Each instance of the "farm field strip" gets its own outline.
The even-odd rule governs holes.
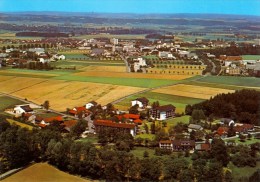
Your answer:
[[[33,126],[25,124],[26,123],[22,123],[11,119],[5,119],[11,124],[15,124],[19,126],[25,128],[29,128],[27,129],[32,130],[33,128]]]
[[[207,76],[209,77],[205,77],[199,80],[201,82],[214,83],[219,84],[223,84],[233,86],[243,86],[253,88],[260,88],[260,80],[259,78],[251,77],[241,77],[223,76]]]
[[[108,77],[125,78],[141,78],[148,79],[165,80],[181,80],[189,78],[193,77],[192,76],[186,75],[160,75],[152,74],[134,73],[129,73],[111,72],[107,71],[99,72],[91,71],[88,71],[84,72],[76,73],[73,75],[82,76],[89,76],[104,77]],[[124,70],[125,72],[125,69]]]
[[[205,87],[189,85],[181,84],[176,84],[178,85],[168,86],[170,87],[165,87],[153,90],[152,92],[175,95],[180,96],[195,98],[203,99],[207,99],[220,93],[231,93],[235,91],[233,90],[224,89],[220,89],[209,87]]]
[[[27,87],[23,89],[18,87],[19,90],[17,90],[17,85],[11,85],[4,90],[0,88],[0,91],[4,92],[11,91],[13,95],[22,98],[26,98],[29,100],[39,104],[43,103],[45,100],[49,100],[51,108],[59,111],[63,111],[67,108],[72,108],[76,106],[81,106],[85,104],[90,101],[94,100],[98,102],[103,105],[107,104],[115,100],[128,95],[144,90],[144,88],[131,87],[107,84],[92,83],[84,82],[71,81],[59,80],[44,80],[44,82],[39,83],[36,85],[32,85]]]
[[[43,73],[36,72],[32,73],[34,72],[27,72],[19,71],[19,72],[11,70],[3,70],[5,71],[0,71],[0,74],[16,74],[27,75],[42,76],[47,76],[51,77],[58,76],[57,74],[53,74],[47,73],[41,72]]]
[[[90,66],[86,67],[79,70],[86,72],[87,71],[99,71],[114,72],[126,72],[126,67],[124,66]]]
[[[1,75],[0,78],[0,82],[13,79],[14,78],[16,77],[12,76],[5,76]]]

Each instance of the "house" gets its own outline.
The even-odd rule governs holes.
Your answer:
[[[142,124],[142,120],[140,119],[140,115],[136,114],[129,114],[125,113],[127,114],[119,115],[117,117],[121,122],[123,118],[127,119],[134,122],[136,124]]]
[[[194,130],[194,131],[198,131],[201,130],[199,131],[203,130],[203,127],[201,125],[193,124],[189,124],[188,127],[188,131],[191,132]]]
[[[65,60],[67,58],[63,55],[61,54],[57,54],[52,57],[56,60]]]
[[[248,124],[236,123],[234,126],[234,131],[238,134],[246,134],[251,131],[254,131],[254,125]]]
[[[226,138],[228,133],[229,128],[224,126],[223,127],[219,127],[216,132],[217,135],[222,138]]]
[[[195,150],[198,151],[207,151],[211,150],[211,144],[207,142],[202,142],[204,143],[200,142],[195,142]]]
[[[140,57],[138,58],[133,60],[134,62],[134,71],[136,72],[141,69],[141,67],[147,66],[146,61],[146,60]]]
[[[172,53],[164,51],[161,52],[160,50],[158,53],[158,57],[161,58],[171,59],[175,59],[177,58],[173,56]]]
[[[232,56],[220,55],[220,58],[219,59],[223,62],[225,67],[228,67],[232,64],[238,64],[238,65],[242,64],[243,60],[242,62],[243,58],[240,56]]]
[[[72,127],[76,125],[77,121],[75,120],[71,120],[67,121],[63,121],[65,122],[60,125],[64,126],[64,130],[68,131],[69,132],[70,132]]]
[[[61,122],[63,121],[63,117],[62,116],[58,116],[46,118],[44,118],[40,116],[36,116],[35,123],[39,125],[40,127],[44,126],[48,126],[49,125],[55,121]]]
[[[86,109],[90,109],[92,107],[97,105],[97,102],[93,101],[90,102],[85,105]]]
[[[212,54],[208,53],[206,53],[206,56],[209,58],[215,58],[216,56]]]
[[[174,116],[176,107],[170,104],[168,105],[161,106],[154,108],[150,109],[150,111],[149,112],[152,119],[162,120],[166,120],[166,119]]]
[[[81,106],[83,107],[76,107],[71,110],[69,110],[69,114],[74,115],[72,116],[78,117],[80,113],[81,115],[82,113],[82,117],[84,117],[90,113],[86,108],[87,107]]]
[[[185,151],[194,150],[195,146],[195,141],[191,140],[174,140],[172,141],[173,147],[173,151]]]
[[[13,110],[14,113],[19,115],[20,114],[25,113],[29,113],[33,112],[33,110],[30,106],[29,104],[24,104],[26,105],[16,105]]]
[[[43,48],[31,48],[30,47],[29,52],[33,52],[38,55],[45,54],[45,49]]]
[[[159,147],[162,149],[172,150],[171,151],[173,150],[173,145],[171,140],[163,140],[159,142]]]
[[[191,140],[163,140],[165,141],[160,141],[159,143],[159,147],[162,149],[168,149],[172,151],[185,151],[194,150],[195,148],[195,141]]]
[[[92,123],[94,124],[96,133],[104,132],[102,131],[106,128],[112,128],[116,130],[118,133],[119,131],[122,132],[129,133],[133,136],[137,135],[136,134],[137,127],[136,124],[128,123],[123,123],[119,122],[119,123],[111,121],[112,120],[96,120]]]
[[[138,98],[132,101],[131,102],[131,106],[138,105],[139,108],[146,108],[148,106],[149,100],[147,98],[143,97],[139,98]]]

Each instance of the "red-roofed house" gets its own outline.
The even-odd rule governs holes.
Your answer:
[[[75,120],[71,120],[67,121],[64,121],[64,123],[60,124],[65,127],[63,128],[69,132],[70,132],[71,128],[76,125],[77,121]]]
[[[98,133],[102,132],[105,128],[113,128],[117,130],[118,131],[122,131],[128,133],[129,133],[133,136],[137,135],[136,134],[137,127],[136,124],[128,123],[117,123],[110,120],[95,120],[93,124],[94,124],[96,132]]]
[[[223,127],[219,127],[217,130],[217,133],[221,138],[225,138],[227,135],[229,128],[224,126]]]
[[[88,111],[84,106],[82,107],[76,107],[71,110],[69,110],[69,114],[74,115],[72,116],[78,117],[80,113],[82,113],[82,117],[84,117],[90,113],[90,111]]]
[[[63,117],[62,116],[58,116],[46,118],[41,117],[37,116],[36,117],[35,122],[37,123],[35,124],[49,125],[54,121],[62,122],[63,121]]]

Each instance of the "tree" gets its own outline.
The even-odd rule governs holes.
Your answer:
[[[185,108],[185,114],[187,115],[191,115],[192,113],[192,107],[189,103]]]
[[[180,181],[181,182],[194,182],[194,177],[193,173],[191,169],[184,169],[186,170],[182,170],[179,175],[178,177]]]
[[[145,150],[143,154],[143,158],[149,158],[149,154],[148,151]]]
[[[194,109],[192,112],[191,119],[192,119],[192,123],[198,123],[202,120],[205,120],[206,118],[206,117],[203,111],[201,110]]]
[[[213,158],[214,158],[218,161],[224,166],[226,167],[229,162],[230,158],[228,153],[227,148],[224,141],[220,139],[214,139],[212,142],[211,154]]]
[[[152,103],[152,107],[153,109],[159,107],[160,105],[158,101]]]
[[[139,113],[138,108],[139,107],[137,103],[136,105],[132,106],[129,110],[129,113],[132,114],[138,114]]]
[[[48,100],[47,100],[43,103],[42,107],[43,105],[43,108],[47,110],[48,111],[50,107],[50,104]]]
[[[88,122],[85,120],[82,119],[80,120],[71,128],[71,132],[72,136],[74,136],[78,137],[85,131],[88,126]]]
[[[146,134],[149,134],[149,129],[147,124],[145,122],[144,126],[145,132],[146,130]]]
[[[151,125],[150,131],[151,129],[151,134],[155,134],[155,126],[156,128],[155,123],[154,121]]]

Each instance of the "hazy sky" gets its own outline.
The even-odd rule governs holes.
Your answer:
[[[75,12],[99,12],[122,13],[204,13],[227,14],[257,15],[260,16],[260,0],[0,0],[0,11],[3,12],[31,11],[52,11]]]

